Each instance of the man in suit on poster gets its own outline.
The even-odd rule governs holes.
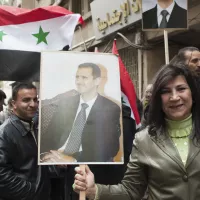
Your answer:
[[[144,12],[143,12],[142,16],[143,24],[143,29],[148,29],[167,28],[187,28],[187,10],[184,9],[177,4],[175,0],[157,0],[157,5],[153,8]],[[146,0],[143,0],[143,5],[145,1]]]
[[[113,161],[114,158],[119,150],[120,122],[120,109],[118,105],[110,100],[98,94],[98,88],[101,78],[101,70],[95,63],[84,63],[79,65],[76,75],[76,82],[77,91],[68,92],[63,95],[60,95],[57,100],[57,107],[44,133],[41,133],[40,153],[45,155],[45,152],[52,152],[46,154],[42,160],[44,162],[57,162],[74,161],[64,159],[62,155],[66,155],[76,159],[79,162],[104,162]],[[44,114],[42,109],[42,116]],[[50,151],[55,150],[57,151]]]

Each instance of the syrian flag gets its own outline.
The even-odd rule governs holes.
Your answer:
[[[25,81],[39,81],[40,59],[40,52],[46,50],[68,50],[71,46],[72,41],[75,28],[78,23],[83,23],[82,17],[78,14],[74,14],[64,8],[57,6],[51,6],[39,8],[32,10],[20,8],[5,6],[0,6],[0,76],[0,80]]]
[[[131,108],[131,117],[135,120],[136,124],[136,128],[139,128],[140,126],[140,118],[137,107],[136,100],[136,95],[135,88],[129,75],[124,65],[122,60],[119,55],[116,45],[116,40],[114,40],[113,44],[112,53],[116,55],[118,55],[120,71],[120,75],[121,91],[122,98],[123,104]]]

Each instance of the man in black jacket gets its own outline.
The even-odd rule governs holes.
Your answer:
[[[36,87],[30,83],[20,83],[13,88],[12,99],[13,113],[9,119],[0,127],[0,200],[48,200],[49,193],[49,189],[48,172],[45,167],[37,166],[37,130],[32,121],[32,117],[33,118],[38,108],[38,104]]]

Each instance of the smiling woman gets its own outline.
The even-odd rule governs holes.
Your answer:
[[[196,83],[195,79],[190,71],[186,68],[184,64],[179,64],[174,65],[168,65],[163,67],[159,72],[156,77],[155,82],[156,88],[155,86],[152,92],[152,99],[149,117],[149,124],[154,124],[156,129],[165,128],[165,118],[173,120],[181,120],[188,117],[193,111],[193,119],[199,121],[200,117],[200,113],[195,109],[200,106],[194,102],[200,102],[199,90]],[[196,127],[199,131],[198,124],[196,121]]]
[[[183,75],[179,75],[170,81],[161,91],[162,108],[166,116],[166,118],[173,120],[177,120],[176,121],[185,119],[186,118],[191,114],[192,102],[192,97],[190,88],[187,83],[184,76]]]
[[[130,159],[127,170],[121,184],[107,186],[95,183],[93,174],[87,166],[85,173],[77,166],[75,179],[73,187],[76,192],[82,191],[86,191],[86,194],[89,199],[118,200],[142,199],[142,198],[148,186],[148,200],[162,199],[175,200],[173,199],[192,200],[200,199],[200,190],[199,186],[200,174],[200,97],[200,91],[197,85],[195,78],[186,66],[182,64],[170,64],[163,67],[158,73],[155,78],[151,99],[149,115],[149,127],[136,134]]]

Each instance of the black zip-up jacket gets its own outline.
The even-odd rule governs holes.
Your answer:
[[[17,116],[11,115],[4,124],[0,126],[0,200],[48,200],[49,192],[50,189],[49,184],[48,171],[46,167],[37,165],[37,145],[35,140],[30,130],[26,129],[23,124]],[[36,129],[34,129],[36,137],[37,137]]]

